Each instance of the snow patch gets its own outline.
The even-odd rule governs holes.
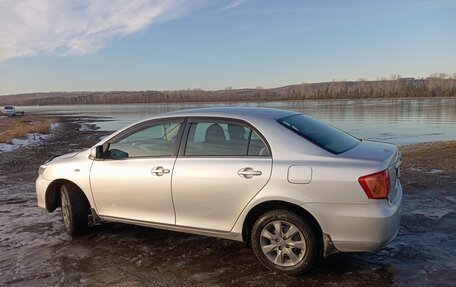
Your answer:
[[[410,171],[420,172],[424,172],[430,174],[438,174],[445,173],[445,171],[443,170],[437,169],[433,169],[426,171],[418,168],[414,168],[412,167],[407,169]]]
[[[92,123],[87,123],[78,121],[74,123],[76,123],[80,125],[79,131],[92,131],[97,130],[100,128],[97,125]]]
[[[79,123],[80,125],[79,131],[91,131],[92,129],[90,125],[85,123]]]
[[[14,139],[9,143],[0,143],[0,153],[7,152],[23,147],[34,145],[38,145],[43,144],[48,140],[54,136],[51,134],[28,133],[25,138],[21,139]],[[53,128],[52,126],[51,129]]]
[[[10,143],[0,143],[0,153],[7,152],[23,147],[33,145],[37,145],[44,144],[45,142],[53,137],[53,135],[51,134],[27,133],[24,139],[12,139]],[[50,130],[54,130],[60,127],[60,123],[52,123],[50,126]]]

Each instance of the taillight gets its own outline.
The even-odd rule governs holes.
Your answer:
[[[364,190],[366,194],[369,199],[387,199],[390,186],[390,180],[388,170],[383,171],[379,172],[360,177],[358,181]]]

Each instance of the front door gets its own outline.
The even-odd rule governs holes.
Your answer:
[[[187,139],[176,162],[173,175],[173,196],[176,212],[176,225],[227,232],[231,230],[241,212],[248,203],[267,183],[271,174],[272,160],[268,147],[259,135],[247,125],[237,121],[225,120],[195,119],[189,121],[186,133]]]
[[[97,159],[93,162],[90,174],[90,182],[98,214],[102,217],[108,217],[112,219],[118,219],[170,224],[175,224],[175,216],[171,193],[171,179],[183,124],[181,119],[153,122],[132,127],[106,144],[106,150],[101,160]]]

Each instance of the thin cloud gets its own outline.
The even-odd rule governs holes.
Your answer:
[[[32,56],[39,54],[64,55],[83,55],[96,52],[103,48],[111,40],[144,30],[153,23],[165,21],[181,16],[202,3],[201,1],[181,0],[39,0],[0,0],[0,61],[17,57]]]
[[[236,7],[243,4],[248,1],[250,0],[235,0],[233,1],[229,4],[225,6],[218,10],[221,11],[225,11]]]
[[[246,25],[242,26],[236,29],[236,31],[242,31],[250,29],[254,27],[254,25]]]

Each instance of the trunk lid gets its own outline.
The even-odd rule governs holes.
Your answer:
[[[354,158],[373,160],[381,161],[383,162],[388,159],[394,157],[398,149],[395,145],[386,143],[363,140],[358,145],[351,149],[341,154],[339,156]]]

